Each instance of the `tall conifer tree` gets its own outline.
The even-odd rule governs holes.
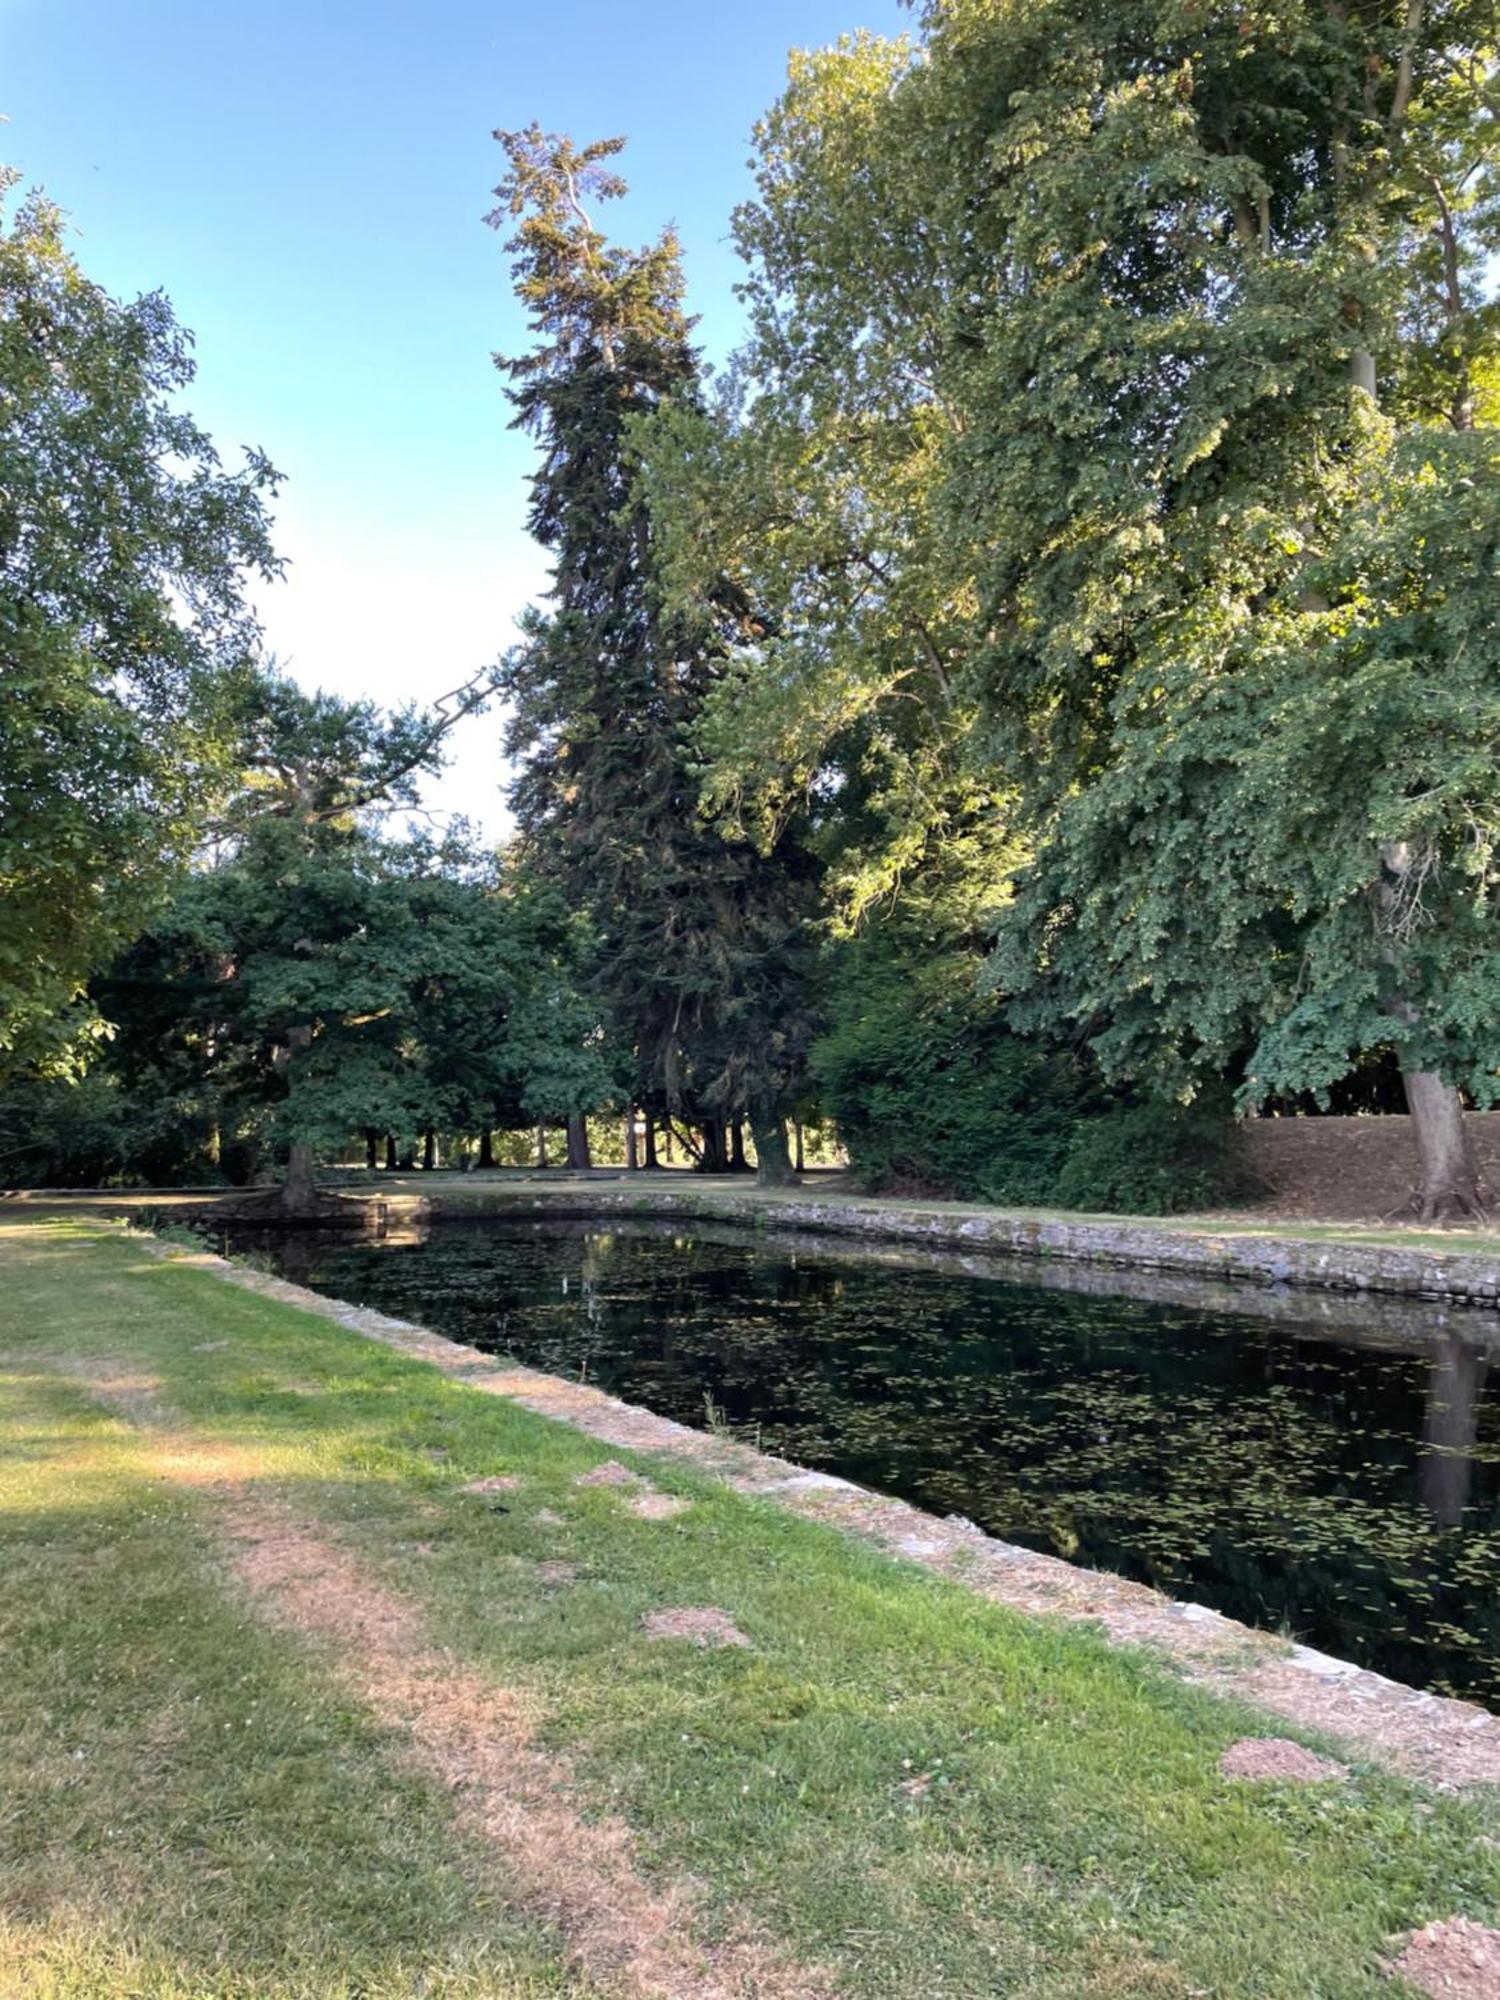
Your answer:
[[[636,1057],[636,1092],[649,1106],[705,1124],[749,1115],[763,1178],[789,1172],[783,1116],[798,1087],[806,1032],[803,1003],[805,859],[789,842],[773,855],[725,836],[700,812],[691,730],[723,660],[727,635],[753,626],[749,605],[725,589],[689,610],[664,606],[654,574],[651,519],[637,485],[632,426],[671,400],[693,401],[698,380],[677,244],[670,231],[641,251],[609,246],[586,207],[625,192],[610,164],[624,142],[613,138],[582,147],[532,128],[498,134],[510,164],[491,223],[509,226],[517,289],[538,339],[528,355],[502,361],[519,425],[538,438],[543,462],[533,481],[530,529],[554,559],[551,604],[530,616],[506,673],[513,714],[508,746],[521,762],[512,800],[533,867],[558,880],[595,925],[599,992]]]

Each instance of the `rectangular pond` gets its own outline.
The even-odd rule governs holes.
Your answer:
[[[721,1425],[767,1449],[1083,1565],[1111,1569],[1415,1684],[1500,1704],[1500,1377],[1500,1319],[1489,1313],[1258,1287],[1234,1288],[1082,1267],[848,1247],[837,1240],[661,1222],[499,1216],[438,1221],[385,1239],[240,1232],[227,1246],[265,1252],[285,1275],[325,1293],[420,1322],[457,1340],[598,1386],[689,1425]]]

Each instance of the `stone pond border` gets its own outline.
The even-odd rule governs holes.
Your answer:
[[[148,1252],[321,1318],[432,1366],[456,1381],[570,1426],[605,1445],[687,1462],[752,1499],[774,1503],[850,1535],[1018,1612],[1092,1624],[1115,1644],[1146,1649],[1192,1683],[1335,1741],[1355,1755],[1446,1790],[1500,1785],[1500,1719],[1477,1705],[1410,1688],[1366,1669],[1238,1623],[1202,1605],[1175,1601],[1143,1585],[1001,1541],[958,1517],[943,1518],[716,1434],[698,1432],[588,1386],[495,1359],[416,1324],[333,1298],[212,1254],[192,1252],[140,1237]]]
[[[1041,1217],[950,1203],[884,1203],[872,1197],[722,1188],[622,1187],[583,1181],[555,1187],[484,1184],[472,1192],[461,1180],[428,1193],[396,1193],[384,1199],[391,1215],[428,1213],[454,1216],[529,1209],[579,1216],[641,1215],[734,1221],[753,1228],[777,1227],[1000,1256],[1071,1260],[1213,1280],[1411,1296],[1500,1310],[1500,1254],[1262,1235],[1220,1227]]]

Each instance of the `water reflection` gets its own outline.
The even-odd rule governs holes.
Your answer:
[[[1436,1521],[1447,1528],[1459,1525],[1470,1502],[1474,1476],[1480,1409],[1488,1368],[1488,1353],[1478,1344],[1448,1332],[1437,1339],[1429,1366],[1427,1399],[1419,1473],[1419,1492]]]
[[[782,1239],[709,1226],[490,1219],[439,1224],[373,1245],[293,1234],[274,1248],[286,1274],[554,1371],[581,1376],[687,1423],[703,1424],[706,1410],[795,1459],[969,1518],[1010,1539],[1135,1576],[1419,1683],[1500,1698],[1500,1400],[1489,1387],[1496,1317],[1375,1299],[1203,1283],[1075,1265],[991,1263],[952,1253],[873,1252],[834,1240]]]

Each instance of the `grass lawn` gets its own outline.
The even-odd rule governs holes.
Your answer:
[[[1492,1923],[1500,1913],[1500,1810],[1492,1799],[1439,1796],[1368,1769],[1326,1786],[1234,1784],[1217,1771],[1224,1746],[1265,1726],[1084,1633],[1014,1615],[671,1462],[633,1462],[689,1506],[672,1519],[639,1519],[620,1486],[576,1484],[610,1455],[600,1445],[313,1316],[249,1294],[82,1221],[0,1225],[0,1519],[6,1584],[0,1610],[0,1995],[305,2000],[760,1991],[931,2000],[998,1994],[1034,2000],[1345,2000],[1400,1992],[1381,1965],[1396,1934],[1454,1912]],[[575,1815],[581,1877],[608,1820],[627,1824],[631,1878],[679,1906],[723,1982],[675,1989],[582,1935],[568,1899],[540,1892],[526,1824]],[[433,1664],[525,1728],[528,1758],[556,1760],[558,1797],[486,1822],[436,1773]],[[246,1520],[282,1520],[339,1561],[320,1575],[367,1579],[373,1612],[362,1643],[340,1645],[311,1585],[285,1568],[256,1597],[241,1558]],[[714,1651],[646,1636],[643,1617],[671,1607],[717,1607],[750,1642]],[[747,1939],[780,1981],[760,1988],[733,1952]],[[277,1593],[313,1608],[302,1624],[277,1612]],[[404,1692],[377,1698],[391,1662],[406,1674]]]

